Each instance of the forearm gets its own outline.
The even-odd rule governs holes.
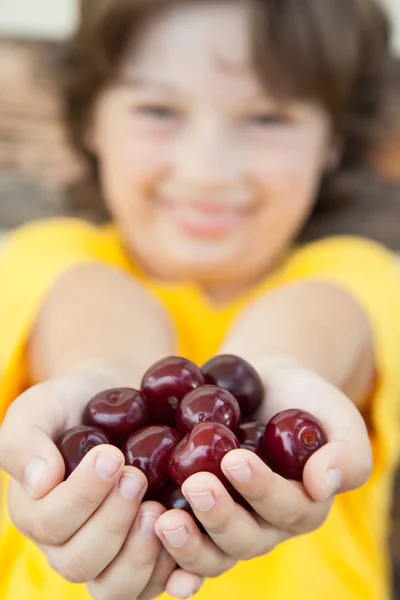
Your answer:
[[[33,380],[37,382],[84,370],[100,371],[131,386],[139,385],[142,374],[154,362],[164,356],[174,353],[175,341],[172,325],[161,307],[150,294],[122,272],[102,265],[84,265],[70,270],[59,279],[43,305],[32,333],[28,348],[28,358]]]
[[[313,370],[342,390],[360,407],[364,404],[373,381],[374,373],[374,357],[372,333],[367,319],[362,310],[352,298],[344,290],[330,284],[321,282],[307,282],[291,285],[271,293],[260,299],[246,310],[232,328],[221,351],[240,355],[252,362],[279,357],[292,359]]]

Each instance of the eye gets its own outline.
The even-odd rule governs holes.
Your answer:
[[[251,116],[247,119],[248,123],[253,126],[260,127],[282,126],[289,125],[290,121],[288,117],[284,115],[276,113],[260,113]]]
[[[158,120],[170,120],[175,119],[179,117],[179,112],[174,108],[162,105],[152,104],[146,104],[135,107],[134,111],[140,115],[146,117]]]

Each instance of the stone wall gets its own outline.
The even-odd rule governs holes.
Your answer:
[[[66,189],[82,176],[82,167],[77,158],[68,146],[62,125],[60,101],[52,77],[52,58],[57,49],[56,44],[48,43],[0,40],[0,228],[9,227],[31,219],[58,213],[62,210]]]

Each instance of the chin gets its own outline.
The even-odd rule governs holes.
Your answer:
[[[238,244],[236,240],[231,240],[227,243],[220,244],[183,240],[179,240],[171,236],[157,236],[149,233],[149,236],[132,239],[130,245],[140,262],[148,271],[156,276],[168,281],[192,281],[197,283],[210,282],[221,282],[230,273],[229,279],[235,275],[243,257],[243,244]]]
[[[186,281],[204,284],[223,280],[222,276],[227,270],[227,262],[214,259],[205,260],[200,255],[195,259],[188,256],[186,260],[182,260],[183,252],[178,261],[175,257],[169,257],[164,254],[161,262],[159,256],[154,257],[151,263],[153,268],[151,270],[155,273],[159,274],[163,279],[178,281]]]

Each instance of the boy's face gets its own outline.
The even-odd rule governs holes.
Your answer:
[[[108,87],[99,97],[87,137],[89,145],[98,157],[103,194],[113,217],[122,231],[129,248],[146,268],[158,277],[170,279],[189,279],[212,289],[238,290],[272,268],[310,213],[322,175],[331,153],[330,121],[326,112],[315,105],[297,102],[283,104],[275,100],[260,84],[250,62],[251,49],[248,18],[244,4],[202,2],[163,13],[147,25],[134,51],[128,52],[121,68],[122,84]]]

